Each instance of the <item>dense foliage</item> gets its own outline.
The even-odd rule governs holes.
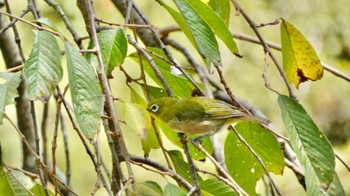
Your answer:
[[[288,15],[270,16],[277,18],[267,22],[251,17],[260,10],[245,10],[246,4],[233,0],[196,0],[150,1],[152,13],[157,12],[172,19],[172,24],[167,26],[153,26],[159,22],[148,19],[146,10],[140,8],[137,1],[119,0],[103,1],[77,0],[76,3],[50,0],[40,3],[32,0],[23,5],[1,0],[0,43],[6,68],[0,72],[0,125],[0,135],[5,131],[17,133],[22,143],[22,148],[0,138],[0,195],[40,195],[67,194],[79,195],[88,193],[74,187],[78,176],[83,181],[84,187],[90,194],[134,195],[256,195],[262,192],[258,185],[262,182],[267,194],[290,194],[287,190],[281,189],[275,179],[286,178],[286,171],[293,173],[295,184],[299,183],[308,195],[344,195],[348,185],[341,181],[336,169],[337,158],[350,171],[349,167],[343,159],[334,152],[334,147],[314,119],[314,113],[307,110],[320,105],[305,105],[300,93],[307,84],[309,92],[315,91],[311,85],[322,81],[322,77],[330,73],[334,80],[350,81],[350,76],[324,63],[309,40],[310,35],[306,34],[288,19]],[[151,101],[165,96],[177,98],[187,98],[191,96],[205,96],[225,101],[248,114],[269,120],[269,124],[253,122],[241,122],[231,125],[227,131],[197,141],[190,139],[197,136],[177,133],[165,123],[152,118],[146,109]],[[22,150],[23,164],[11,165],[3,153],[10,148],[17,148]],[[275,32],[281,45],[267,41],[266,31]],[[241,90],[263,103],[258,106],[251,100],[240,99]],[[239,76],[253,83],[254,88],[246,86]],[[84,23],[85,30],[75,22],[78,16]],[[341,52],[343,59],[349,58],[345,47]],[[23,13],[11,11],[14,6],[21,7]],[[5,140],[13,141],[18,138],[13,134]],[[258,107],[271,109],[273,114],[267,113]],[[33,46],[28,46],[18,41],[24,39]],[[242,67],[242,62],[259,65]],[[321,83],[324,88],[328,88],[333,84]],[[332,117],[332,110],[322,112]],[[34,38],[27,40],[26,35],[33,34]],[[243,33],[248,29],[253,37]],[[86,186],[85,180],[93,182]],[[321,100],[327,96],[316,96]],[[82,167],[86,173],[80,173]],[[12,111],[17,111],[17,117]]]

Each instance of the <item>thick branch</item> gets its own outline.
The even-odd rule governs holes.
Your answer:
[[[18,91],[19,97],[15,98],[16,104],[17,118],[18,126],[20,130],[23,134],[33,149],[35,149],[34,126],[33,121],[31,115],[31,108],[30,103],[25,96],[26,84],[22,76],[21,81]],[[21,65],[22,61],[19,52],[19,50],[12,35],[9,30],[5,30],[0,36],[0,46],[7,69]],[[35,156],[31,155],[28,149],[22,143],[23,165],[23,169],[31,172],[35,172]],[[5,28],[8,24],[4,16],[5,15],[0,14],[0,29]]]

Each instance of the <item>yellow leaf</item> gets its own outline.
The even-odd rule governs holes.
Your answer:
[[[298,89],[300,83],[310,80],[315,81],[321,79],[323,75],[323,68],[317,55],[315,51],[311,45],[301,33],[292,25],[286,21],[287,20],[282,19],[281,30],[282,49],[283,63],[283,67],[289,82],[294,83]]]

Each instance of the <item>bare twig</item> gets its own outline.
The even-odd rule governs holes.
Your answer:
[[[197,176],[196,170],[197,170],[193,160],[189,151],[189,149],[187,143],[187,137],[186,135],[182,133],[178,133],[178,135],[182,144],[183,148],[184,148],[184,152],[188,162],[193,185],[188,194],[189,195],[193,195],[189,193],[192,193],[199,196],[201,195],[201,193]]]
[[[173,93],[171,91],[169,86],[154,62],[154,61],[151,56],[148,55],[146,51],[142,48],[142,46],[137,43],[135,39],[128,35],[128,39],[130,44],[134,46],[137,51],[148,61],[156,75],[162,84],[167,93],[169,97],[174,97]]]
[[[34,180],[39,178],[37,175],[37,174],[29,172],[29,171],[24,170],[20,168],[10,166],[6,166],[8,170],[9,169],[19,171],[26,175],[27,176]]]
[[[329,65],[323,62],[321,62],[321,64],[325,70],[331,73],[336,76],[341,78],[349,82],[350,82],[350,76],[345,74]],[[242,34],[234,33],[231,34],[237,39],[243,40],[249,42],[257,44],[261,44],[261,42],[257,38],[250,36]],[[274,49],[280,51],[282,50],[281,45],[271,42],[266,42],[266,43],[269,48]]]
[[[118,139],[121,148],[121,153],[123,157],[126,164],[129,176],[129,179],[134,179],[134,174],[131,165],[128,151],[126,147],[117,116],[115,111],[113,97],[111,90],[108,83],[107,76],[105,70],[104,62],[103,61],[99,43],[97,36],[95,19],[95,15],[92,4],[91,0],[83,1],[85,0],[77,0],[77,4],[84,17],[85,21],[87,30],[96,50],[95,53],[97,56],[99,68],[98,72],[98,77],[103,90],[106,96],[106,107],[108,107],[109,115],[111,116],[113,124],[113,132],[117,133]],[[133,189],[137,194],[137,188],[134,180],[133,181]]]
[[[42,30],[52,33],[52,34],[57,36],[61,38],[61,39],[65,39],[64,38],[61,33],[54,31],[50,29],[48,29],[33,23],[28,21],[28,20],[23,19],[14,15],[10,14],[6,12],[0,11],[0,14],[3,14],[9,16],[9,17],[14,18],[24,23],[36,28],[36,29],[41,30]]]
[[[110,22],[99,18],[95,18],[95,20],[96,22],[106,24],[112,26],[125,27],[140,28],[151,28],[151,25],[135,24],[122,24]]]
[[[248,113],[250,112],[240,103],[238,99],[232,92],[230,88],[226,82],[223,75],[222,70],[220,66],[221,65],[215,64],[214,65],[215,67],[218,72],[219,78],[220,76],[220,81],[223,85],[227,94],[228,94],[231,99],[235,104],[236,105],[243,110]]]
[[[160,37],[158,33],[155,29],[156,28],[150,28],[151,31],[155,40],[164,53],[170,61],[172,65],[178,69],[183,74],[186,79],[188,79],[195,88],[203,95],[205,94],[202,90],[197,84],[191,77],[188,73],[184,71],[180,65],[172,55],[172,54],[169,49],[165,46]],[[133,6],[134,9],[141,18],[145,24],[151,25],[150,21],[146,17],[132,0],[129,1],[132,2]]]
[[[71,165],[69,149],[68,138],[67,132],[64,118],[61,111],[60,113],[60,120],[62,136],[63,137],[64,149],[66,159],[65,163],[66,163],[66,182],[67,186],[71,186],[71,182],[70,184],[71,178]]]
[[[67,28],[69,30],[73,37],[75,42],[76,42],[80,49],[82,49],[84,48],[82,44],[82,39],[75,30],[73,26],[69,20],[65,13],[58,3],[57,3],[53,0],[45,0],[46,3],[54,8],[60,17],[61,17]]]
[[[57,142],[58,130],[59,120],[60,122],[61,106],[62,100],[60,97],[56,96],[57,98],[56,107],[55,124],[53,137],[52,144],[52,161],[53,167],[52,165],[53,174],[56,175],[56,154]],[[57,182],[58,181],[54,180],[55,194],[59,193],[58,192],[58,189]]]
[[[167,163],[168,167],[172,170],[173,170],[173,168],[170,160],[167,153],[166,154],[166,150],[163,144],[159,130],[155,123],[155,121],[152,117],[152,126],[154,130],[156,136],[160,146],[162,150],[163,155]]]
[[[267,71],[269,64],[269,53],[265,53],[265,61],[264,70],[262,76],[264,80],[265,86],[268,89],[276,93],[277,94],[279,94],[276,90],[272,89],[268,81],[267,76]]]
[[[6,26],[4,27],[0,30],[0,34],[1,34],[8,29],[14,25],[18,20],[16,19],[12,19],[10,23]],[[27,14],[30,10],[28,9],[28,5],[27,8],[21,13],[19,17],[21,18]]]
[[[74,119],[72,113],[68,107],[67,101],[65,99],[58,86],[57,87],[57,92],[60,97],[68,115],[73,126],[74,131],[75,130],[83,144],[88,154],[94,165],[95,169],[97,173],[100,177],[107,192],[111,194],[111,190],[110,190],[104,177],[102,173],[97,165],[98,164],[93,153],[90,148],[77,124]]]
[[[231,0],[235,8],[244,18],[247,22],[258,38],[262,45],[265,53],[268,53],[270,57],[274,63],[282,78],[288,90],[289,94],[289,96],[295,99],[296,99],[296,95],[294,94],[291,86],[288,81],[286,76],[285,73],[275,57],[270,50],[268,45],[267,45],[265,41],[261,35],[258,29],[256,24],[254,22],[245,12],[237,1],[238,0]]]
[[[201,91],[200,92],[202,96],[207,95],[207,96],[213,98],[212,93],[210,89],[208,80],[210,79],[205,72],[202,66],[195,60],[187,49],[180,44],[174,40],[173,40],[168,37],[163,37],[162,40],[165,43],[163,44],[167,44],[173,47],[177,50],[181,52],[185,57],[189,63],[193,66],[202,82],[204,89],[205,92]]]
[[[124,187],[122,187],[122,188],[117,194],[117,196],[122,196],[122,193],[128,189],[130,185],[134,182],[134,179],[131,178],[129,179],[124,183]]]
[[[130,159],[135,162],[142,163],[157,169],[164,172],[163,174],[167,174],[168,175],[176,181],[179,185],[183,186],[186,190],[190,190],[192,186],[191,184],[184,179],[178,174],[172,170],[148,158],[146,158],[134,155],[130,155]]]
[[[337,159],[344,165],[346,169],[350,172],[350,165],[345,162],[336,152],[334,152]]]
[[[33,156],[35,156],[36,160],[41,166],[50,176],[54,178],[61,184],[70,192],[75,195],[77,195],[74,191],[58,178],[57,177],[57,176],[52,173],[48,166],[44,164],[41,160],[40,156],[35,153],[35,151],[28,142],[25,137],[22,133],[15,125],[11,119],[5,114],[4,116],[10,123],[15,129],[20,136],[23,142]]]

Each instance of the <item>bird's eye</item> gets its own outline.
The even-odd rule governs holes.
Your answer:
[[[157,104],[153,104],[150,108],[153,113],[154,111],[154,113],[158,111],[159,110],[159,106]]]

